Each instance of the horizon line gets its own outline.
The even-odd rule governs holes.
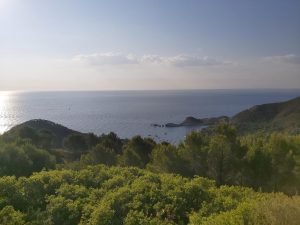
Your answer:
[[[27,92],[25,93],[36,92],[137,92],[148,91],[152,92],[159,91],[230,91],[230,90],[234,91],[234,90],[238,91],[257,90],[261,91],[266,90],[266,91],[277,90],[299,90],[300,92],[300,88],[206,88],[197,89],[101,89],[90,89],[92,90],[85,89],[67,89],[63,90],[61,89],[57,90],[53,89],[45,90],[1,90],[0,93],[11,92],[18,93]]]

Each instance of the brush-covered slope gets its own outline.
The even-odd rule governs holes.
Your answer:
[[[284,102],[258,105],[246,110],[239,113],[232,117],[231,122],[236,125],[241,132],[255,131],[259,130],[276,131],[285,131],[291,133],[300,133],[300,96],[291,100]]]
[[[33,140],[34,140],[36,135],[51,136],[52,143],[53,147],[61,147],[64,139],[68,136],[72,134],[79,134],[79,132],[77,131],[72,130],[59,124],[55,123],[51,121],[39,119],[33,119],[35,120],[30,120],[16,126],[11,129],[5,133],[3,134],[4,138],[16,138],[14,137],[29,138]]]

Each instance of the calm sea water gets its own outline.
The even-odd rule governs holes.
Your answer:
[[[199,118],[225,115],[231,116],[245,109],[257,104],[284,101],[295,97],[300,96],[300,90],[201,90],[197,91],[108,91],[84,92],[0,92],[0,133],[3,133],[15,125],[28,120],[37,118],[50,120],[76,130],[83,132],[93,132],[97,134],[107,133],[113,131],[123,138],[137,135],[148,136],[153,138],[158,141],[166,140],[177,144],[185,135],[193,129],[201,129],[199,128],[159,128],[150,126],[154,123],[164,124],[170,122],[178,123],[188,116],[193,116]]]

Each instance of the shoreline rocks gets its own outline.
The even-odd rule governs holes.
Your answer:
[[[192,126],[205,126],[212,125],[214,124],[222,121],[227,122],[231,119],[230,118],[226,116],[214,117],[206,118],[202,118],[198,119],[194,117],[188,116],[190,117],[186,117],[184,121],[180,123],[175,123],[157,124],[151,124],[151,126],[156,127],[166,127],[171,128],[175,127]]]

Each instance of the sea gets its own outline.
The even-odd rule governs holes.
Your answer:
[[[193,130],[199,130],[203,127],[178,127],[174,128],[160,127],[155,127],[150,124],[180,123],[188,116],[199,118],[222,116],[232,116],[239,112],[255,105],[260,104],[284,101],[300,96],[300,89],[272,89],[262,90],[258,90],[177,90],[155,91],[71,91],[49,92],[0,92],[0,133],[3,133],[16,125],[31,119],[46,119],[81,132],[90,132],[100,135],[104,133],[114,132],[122,138],[130,138],[136,135],[152,138],[157,141],[167,141],[176,144],[183,140],[186,135]]]

